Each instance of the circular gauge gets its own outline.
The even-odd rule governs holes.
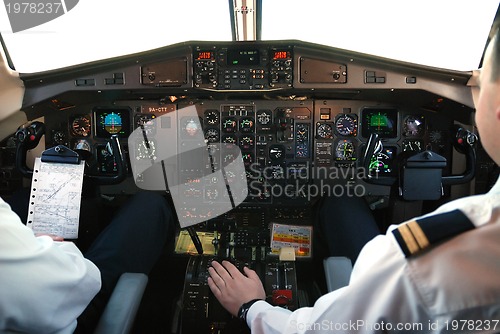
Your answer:
[[[215,185],[219,183],[219,178],[213,174],[211,175],[213,176],[211,176],[209,181],[210,183]]]
[[[245,178],[247,181],[251,181],[255,179],[255,177],[254,176],[250,170],[245,169]]]
[[[257,120],[259,124],[263,125],[267,125],[271,120],[271,111],[269,110],[261,110],[257,112]]]
[[[228,144],[234,144],[236,145],[238,141],[236,136],[232,135],[226,135],[222,137],[222,142]]]
[[[228,169],[225,173],[225,180],[229,183],[231,183],[236,182],[237,176],[233,171],[229,170]]]
[[[209,159],[211,164],[213,164],[217,163],[218,158],[217,160],[219,149],[220,151],[220,146],[216,144],[210,144],[212,145],[207,145],[207,151],[209,155]]]
[[[245,135],[240,138],[240,145],[244,150],[252,149],[254,145],[254,139],[252,135]]]
[[[189,137],[194,137],[201,131],[201,127],[199,121],[195,118],[191,118],[189,117],[182,120],[182,128],[184,132],[184,134],[188,136]]]
[[[283,160],[285,157],[285,150],[284,146],[280,145],[271,145],[269,148],[269,155],[270,159],[274,161]]]
[[[243,153],[242,156],[243,161],[246,166],[247,164],[247,166],[252,164],[254,160],[253,155],[252,153]]]
[[[405,118],[403,126],[403,131],[405,136],[417,136],[422,135],[425,129],[424,128],[424,117],[422,116],[416,116],[410,115]]]
[[[140,141],[137,146],[136,156],[136,160],[156,160],[157,158],[155,154],[156,152],[155,146],[155,142],[151,140],[146,141]]]
[[[258,201],[268,201],[272,195],[271,190],[270,192],[271,187],[270,187],[269,183],[264,180],[257,180],[259,181],[252,182],[252,186],[250,188],[250,193],[249,193],[252,199]]]
[[[154,125],[153,119],[157,117],[154,115],[139,115],[136,119],[136,128],[140,128],[147,134],[152,134],[154,131],[155,123]]]
[[[223,126],[223,131],[227,133],[233,133],[237,131],[237,124],[236,119],[232,118],[227,118],[223,121],[222,128]]]
[[[220,137],[219,131],[218,129],[210,128],[212,129],[207,129],[205,133],[205,138],[209,144],[210,143],[218,142]]]
[[[343,115],[339,115],[335,123],[335,127],[339,135],[346,136],[355,136],[357,132],[357,119],[355,115],[341,114]]]
[[[271,165],[270,168],[267,168],[266,178],[268,179],[277,180],[283,180],[285,177],[285,167],[279,164],[275,165]]]
[[[296,142],[299,143],[303,143],[308,141],[309,131],[309,129],[307,125],[303,124],[297,124],[296,127]]]
[[[254,120],[250,118],[241,118],[239,122],[241,132],[253,132],[254,124]]]
[[[433,131],[429,134],[429,138],[432,143],[438,143],[442,140],[443,136],[443,134],[439,131],[435,130],[437,131]]]
[[[81,139],[76,141],[75,141],[73,145],[73,150],[77,151],[80,155],[86,159],[90,157],[92,152],[92,150],[90,144],[87,140]]]
[[[79,116],[74,119],[71,124],[71,130],[72,134],[76,136],[87,137],[90,135],[91,128],[90,121],[87,117],[83,116]]]
[[[317,134],[319,138],[324,139],[331,139],[333,136],[333,132],[332,125],[328,123],[322,123],[317,126]]]
[[[308,145],[306,144],[300,144],[296,146],[296,157],[305,158],[309,157],[309,152]]]
[[[218,190],[215,188],[206,188],[205,191],[205,198],[210,201],[216,200],[219,196]]]
[[[228,164],[232,162],[236,159],[237,155],[237,154],[231,152],[227,152],[224,156],[223,158],[223,162],[226,164]]]
[[[352,160],[354,157],[355,151],[355,147],[352,141],[348,140],[342,140],[337,143],[335,150],[335,156],[337,160]]]
[[[81,150],[90,152],[91,150],[91,148],[89,142],[86,140],[77,140],[73,146],[75,150]]]
[[[220,117],[219,116],[219,111],[214,109],[210,110],[207,110],[205,113],[205,123],[209,125],[217,125],[219,122]]]
[[[116,113],[112,112],[105,116],[104,121],[104,127],[106,131],[110,134],[116,134],[120,132],[122,128],[122,119],[120,115]]]
[[[56,144],[65,144],[66,140],[66,136],[64,132],[57,130],[58,131],[54,131],[52,136],[53,140]]]
[[[408,140],[408,139],[403,141],[402,146],[404,152],[419,152],[423,150],[423,142],[419,140]]]

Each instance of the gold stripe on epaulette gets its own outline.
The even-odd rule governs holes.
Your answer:
[[[404,224],[398,228],[399,231],[411,255],[421,250],[415,238],[412,233],[407,224]]]
[[[413,220],[407,224],[409,228],[416,240],[421,250],[427,248],[430,244],[430,242],[417,221]]]

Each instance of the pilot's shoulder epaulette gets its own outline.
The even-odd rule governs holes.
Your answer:
[[[456,210],[410,221],[400,226],[392,231],[398,243],[406,257],[410,257],[439,242],[452,237],[469,230],[473,229],[475,226],[464,213],[457,209]]]

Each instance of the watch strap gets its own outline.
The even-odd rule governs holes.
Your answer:
[[[245,322],[246,322],[246,320],[247,314],[251,306],[256,302],[261,300],[263,299],[254,299],[244,303],[243,303],[239,309],[238,314],[238,318]]]

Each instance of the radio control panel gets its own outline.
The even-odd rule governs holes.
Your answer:
[[[292,87],[293,75],[293,53],[291,47],[281,47],[277,48],[271,47],[215,47],[197,46],[193,52],[193,61],[194,87],[217,90],[260,90],[279,89]]]

